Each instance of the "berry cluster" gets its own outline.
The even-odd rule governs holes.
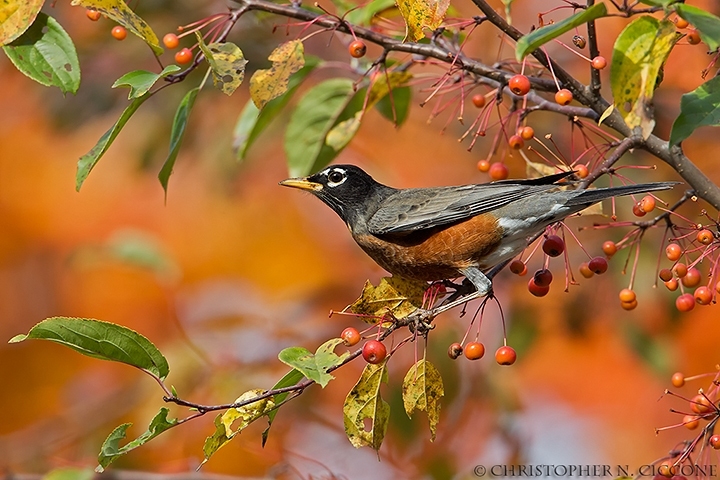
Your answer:
[[[477,360],[481,358],[485,355],[485,347],[483,343],[477,341],[467,342],[464,347],[459,343],[452,343],[448,348],[448,356],[452,359],[456,359],[463,355],[470,360]],[[511,346],[503,345],[496,350],[495,359],[498,364],[504,366],[508,366],[514,364],[517,358],[516,352]]]

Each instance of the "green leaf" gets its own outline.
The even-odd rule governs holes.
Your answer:
[[[126,86],[130,88],[128,99],[132,99],[140,97],[146,94],[150,89],[158,80],[167,76],[180,70],[180,67],[176,65],[169,65],[163,69],[161,73],[157,74],[153,72],[142,70],[138,70],[127,73],[116,80],[112,86],[114,88],[121,86]]]
[[[382,98],[375,106],[382,116],[392,122],[398,127],[405,123],[408,116],[412,97],[412,89],[409,87],[401,87],[393,89],[392,94]]]
[[[348,394],[343,405],[344,422],[345,432],[352,445],[358,448],[366,445],[378,451],[387,431],[390,410],[390,405],[380,396],[380,385],[388,381],[386,362],[377,365],[367,364],[358,382]],[[369,420],[370,426],[366,429],[366,419]]]
[[[150,92],[133,100],[125,109],[118,120],[98,141],[96,145],[86,154],[80,158],[77,165],[76,180],[76,190],[79,191],[90,172],[105,153],[129,119],[140,106],[144,102],[154,94]]]
[[[320,64],[320,58],[308,55],[305,59],[305,66],[291,76],[288,82],[287,91],[282,95],[272,100],[265,105],[260,111],[253,101],[249,100],[238,118],[233,134],[233,145],[238,160],[244,159],[250,147],[270,123],[280,114],[291,99],[304,79]]]
[[[42,85],[59,87],[63,93],[76,93],[79,87],[81,75],[76,49],[70,37],[55,19],[41,12],[30,27],[18,38],[3,47],[5,53],[19,71]]]
[[[715,77],[694,90],[682,96],[680,106],[680,113],[673,124],[669,141],[670,145],[677,145],[691,135],[696,128],[703,126],[716,126],[720,125],[720,77]]]
[[[52,470],[43,476],[41,480],[91,480],[94,478],[95,474],[92,469],[86,468],[63,467]]]
[[[524,57],[531,53],[541,46],[558,37],[563,34],[572,30],[579,26],[607,15],[607,9],[605,3],[598,3],[590,7],[558,22],[541,27],[525,35],[518,40],[516,47],[516,59],[521,62]]]
[[[223,414],[218,414],[215,418],[214,422],[215,430],[210,436],[206,437],[203,447],[204,460],[198,468],[205,464],[210,458],[210,457],[232,439],[227,436],[227,432],[225,426],[222,421]]]
[[[195,33],[198,40],[198,44],[211,68],[213,77],[213,83],[215,87],[224,93],[229,96],[240,86],[244,78],[245,71],[245,67],[248,62],[244,57],[242,50],[232,42],[216,42],[206,45],[200,33],[196,31]]]
[[[652,106],[652,100],[659,72],[676,41],[675,27],[673,23],[665,20],[661,21],[649,16],[642,16],[627,25],[616,40],[612,58],[610,79],[614,102],[616,108],[630,128],[640,127],[644,138],[652,133],[655,123]]]
[[[292,40],[282,44],[273,50],[268,58],[272,63],[271,69],[259,69],[251,76],[249,89],[251,97],[256,106],[261,109],[270,101],[285,93],[289,86],[289,77],[303,67],[305,63],[303,43],[299,40]]]
[[[655,7],[660,7],[665,8],[669,5],[676,2],[681,1],[685,1],[683,0],[640,0],[640,4],[641,3]]]
[[[226,436],[230,439],[239,433],[256,420],[274,409],[275,403],[273,397],[265,398],[254,401],[252,401],[266,392],[262,389],[255,389],[245,392],[232,403],[252,402],[240,407],[231,408],[224,412],[221,418],[226,430]],[[240,425],[233,431],[233,424],[240,419]]]
[[[423,411],[427,412],[430,426],[431,436],[431,441],[435,440],[437,427],[439,420],[440,404],[440,400],[444,395],[444,388],[442,378],[439,372],[434,365],[422,358],[414,365],[410,369],[407,373],[403,381],[402,388],[402,394],[404,406],[407,414],[410,418],[415,410]]]
[[[292,115],[286,131],[285,140],[285,146],[290,176],[303,176],[319,170],[328,164],[341,152],[326,145],[326,138],[329,131],[337,124],[352,117],[358,111],[362,108],[363,98],[354,92],[352,80],[343,78],[335,78],[323,82],[315,86],[303,96]]]
[[[327,373],[328,368],[336,366],[343,362],[350,352],[345,352],[339,356],[334,353],[335,347],[344,341],[340,338],[336,338],[328,341],[321,345],[314,354],[302,347],[290,347],[283,350],[278,354],[278,358],[284,363],[296,369],[309,379],[314,381],[319,384],[324,388],[334,377]]]
[[[300,371],[293,368],[276,383],[271,389],[274,390],[293,386],[303,379],[304,375]],[[267,413],[268,419],[268,426],[262,433],[262,446],[264,447],[267,441],[270,429],[279,409],[276,408]],[[288,392],[274,395],[274,401],[276,406],[280,406],[290,393]]]
[[[0,3],[0,46],[4,46],[19,37],[29,28],[36,18],[43,6],[44,0],[2,0]]]
[[[118,23],[126,28],[132,33],[138,36],[146,42],[152,49],[155,55],[160,55],[164,52],[160,46],[158,38],[150,26],[127,5],[124,0],[72,0],[71,5],[76,6],[80,5],[86,8],[90,8],[98,11],[110,19]]]
[[[344,17],[347,22],[353,25],[369,26],[376,15],[384,11],[395,7],[395,0],[371,0],[370,2],[361,7],[349,11]]]
[[[53,341],[71,348],[82,354],[95,358],[124,363],[138,368],[160,380],[164,380],[169,373],[169,367],[166,359],[153,343],[142,335],[130,329],[116,324],[92,319],[64,317],[51,317],[37,324],[26,334],[18,335],[9,340],[9,343],[15,343],[30,339],[41,339]]]
[[[99,466],[95,468],[97,473],[103,472],[105,468],[117,458],[143,445],[157,436],[178,424],[177,419],[168,420],[167,416],[169,412],[168,408],[162,407],[152,420],[147,431],[134,440],[121,447],[118,443],[125,438],[127,429],[133,424],[127,423],[119,426],[109,434],[102,446],[98,457]]]
[[[158,177],[166,195],[167,195],[168,182],[174,166],[186,128],[189,114],[193,106],[198,93],[201,87],[196,87],[189,91],[182,100],[177,109],[172,126],[170,142],[170,151],[159,173]]]
[[[691,25],[697,29],[703,42],[707,44],[711,51],[717,50],[720,46],[720,18],[706,11],[694,6],[683,4],[677,4],[674,7],[677,14],[682,18],[688,21]]]

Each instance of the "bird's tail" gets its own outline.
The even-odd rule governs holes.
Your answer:
[[[667,190],[678,184],[678,182],[658,182],[651,183],[602,188],[585,190],[570,199],[566,202],[566,206],[571,206],[590,205],[611,197],[621,196],[644,193],[654,191]]]

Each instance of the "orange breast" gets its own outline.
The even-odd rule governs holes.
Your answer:
[[[459,223],[420,231],[402,235],[386,235],[382,236],[362,235],[353,235],[356,241],[366,253],[387,271],[400,276],[430,281],[452,278],[460,276],[458,269],[470,266],[484,267],[483,258],[497,248],[502,238],[502,230],[494,216],[490,214],[482,214]]]

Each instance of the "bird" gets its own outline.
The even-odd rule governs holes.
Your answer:
[[[328,167],[310,176],[283,180],[280,185],[310,192],[337,213],[347,226],[353,238],[363,251],[385,270],[394,275],[414,280],[437,281],[465,277],[474,285],[476,291],[446,306],[443,311],[476,298],[492,294],[492,276],[489,272],[516,257],[549,226],[607,198],[671,189],[677,182],[661,182],[592,189],[566,189],[573,183],[565,181],[573,172],[569,171],[532,179],[494,181],[490,183],[420,188],[395,188],[379,183],[357,165],[339,165]]]

